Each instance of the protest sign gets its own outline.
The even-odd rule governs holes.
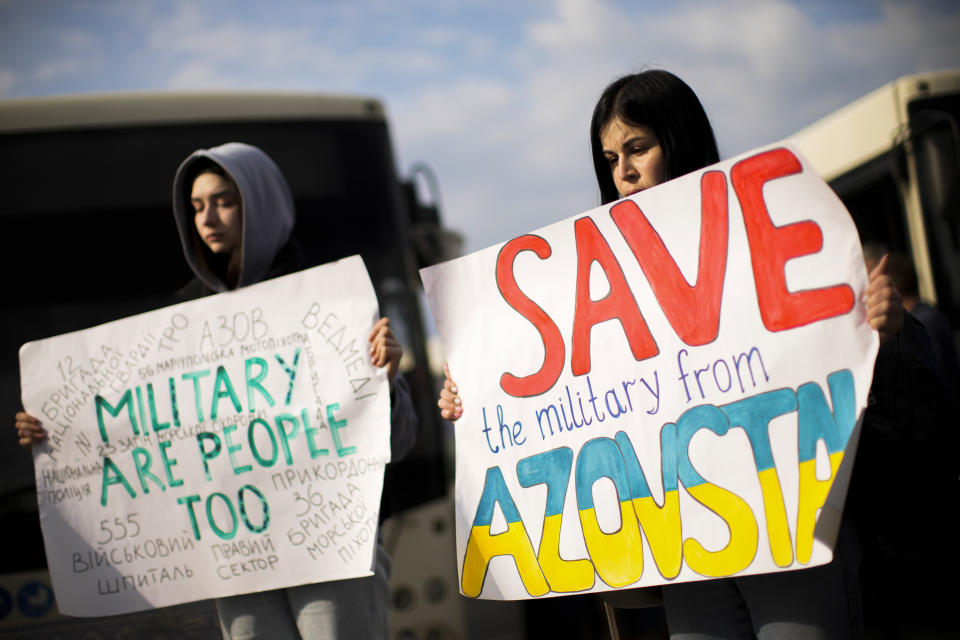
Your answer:
[[[879,341],[868,326],[863,296],[867,280],[856,230],[841,202],[791,146],[753,152],[420,273],[465,410],[456,425],[456,529],[461,591],[472,598],[511,599],[607,590],[810,567],[830,560]]]
[[[78,616],[97,616],[308,583],[371,575],[384,467],[390,456],[389,395],[386,372],[370,364],[368,335],[378,315],[376,296],[361,259],[357,256],[233,291],[24,345],[20,353],[24,409],[42,420],[50,437],[34,449],[40,517],[50,572],[60,612]]]

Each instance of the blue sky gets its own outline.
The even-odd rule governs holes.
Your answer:
[[[587,123],[595,97],[613,77],[649,66],[670,69],[688,81],[699,94],[713,121],[725,157],[780,139],[860,95],[904,74],[960,66],[960,2],[945,0],[739,0],[656,2],[641,0],[356,0],[263,2],[215,0],[0,0],[0,98],[76,92],[151,89],[285,89],[374,95],[386,102],[401,172],[415,161],[426,161],[438,174],[446,223],[464,233],[468,251],[479,249],[595,206],[598,198],[588,154]]]

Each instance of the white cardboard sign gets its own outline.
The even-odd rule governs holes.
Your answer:
[[[456,528],[461,591],[472,598],[513,599],[638,587],[674,582],[804,568],[829,562],[879,341],[866,322],[864,296],[867,280],[856,230],[842,203],[791,146],[779,146],[753,152],[420,273],[465,410],[456,427]]]
[[[371,574],[384,469],[390,457],[389,394],[386,373],[370,365],[367,336],[378,315],[376,296],[361,259],[357,256],[233,291],[172,306],[85,330],[25,344],[20,353],[24,408],[42,420],[50,438],[34,448],[40,517],[50,571],[60,612],[78,616],[101,616],[215,597]]]

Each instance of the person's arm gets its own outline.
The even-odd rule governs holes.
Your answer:
[[[17,412],[15,415],[15,427],[17,431],[19,445],[25,448],[29,448],[35,443],[43,441],[47,436],[39,420],[33,416],[25,412]]]
[[[942,518],[943,511],[938,505],[955,503],[958,467],[954,453],[959,445],[957,430],[953,428],[958,407],[935,370],[928,337],[921,323],[909,313],[895,307],[900,296],[885,295],[881,264],[871,272],[867,298],[869,323],[880,332],[881,342],[876,359],[845,508],[857,522],[863,536],[879,539],[909,521],[912,528],[949,527]],[[940,514],[934,521],[931,514]]]
[[[923,326],[912,316],[904,310],[900,296],[886,272],[889,256],[885,254],[870,274],[867,291],[867,320],[879,333],[881,343],[875,365],[867,412],[872,428],[878,428],[890,437],[921,438],[927,437],[926,432],[935,430],[938,422],[953,403],[937,374],[929,339]]]
[[[399,365],[403,350],[389,326],[389,318],[381,318],[374,326],[369,336],[371,363],[378,367],[386,367],[390,386],[391,420],[391,460],[396,461],[404,457],[413,445],[416,436],[417,420],[407,382],[399,373]]]
[[[415,443],[417,430],[418,422],[408,384],[402,374],[396,376],[391,393],[391,460],[395,462],[405,457]]]

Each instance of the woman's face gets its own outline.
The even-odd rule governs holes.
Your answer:
[[[241,247],[242,237],[242,207],[240,194],[235,184],[225,177],[212,173],[203,173],[194,180],[191,193],[191,203],[195,212],[195,224],[199,235],[203,242],[215,255],[230,255]]]
[[[665,175],[665,161],[663,151],[659,141],[651,127],[643,125],[639,126],[630,125],[615,117],[600,132],[601,147],[611,169],[614,184],[621,197],[625,197],[662,183]]]

